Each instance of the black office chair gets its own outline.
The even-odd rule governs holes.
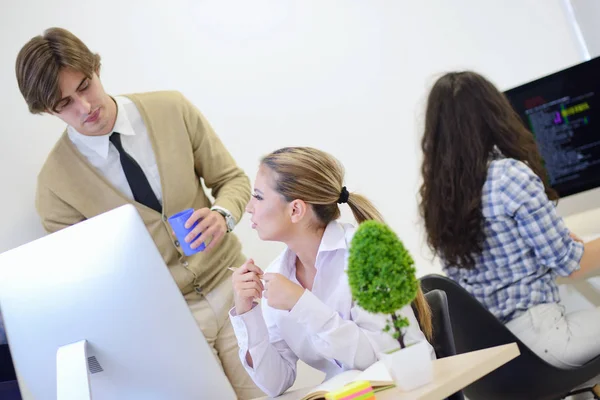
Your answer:
[[[443,290],[432,290],[424,294],[425,298],[431,309],[432,313],[433,337],[431,343],[434,348],[437,358],[442,358],[455,355],[456,353],[453,337],[452,329],[449,312],[447,296]],[[461,390],[447,398],[447,400],[465,400]],[[415,316],[419,319],[418,312],[414,303],[412,305]]]
[[[21,397],[18,385],[10,351],[8,344],[2,344],[0,347],[0,399],[5,400],[21,400]]]
[[[421,279],[421,286],[425,292],[432,290],[443,290],[448,298],[449,312],[456,350],[459,354],[514,342],[518,345],[521,355],[470,385],[463,389],[465,396],[472,400],[528,400],[533,399],[540,400],[561,399],[569,395],[589,391],[593,393],[596,399],[600,398],[591,388],[574,391],[574,388],[581,385],[600,374],[600,357],[595,358],[581,367],[574,369],[563,369],[552,366],[539,357],[524,344],[478,301],[459,285],[450,279],[440,275],[427,275]]]
[[[16,380],[16,376],[15,371],[13,364],[11,355],[8,344],[0,344],[0,382]]]

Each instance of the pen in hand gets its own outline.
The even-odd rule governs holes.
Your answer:
[[[234,267],[228,267],[228,270],[234,272],[239,268]],[[258,274],[258,276],[262,283],[264,284],[264,281],[262,279],[263,274]],[[259,298],[254,298],[253,301],[256,304],[260,303],[259,302]]]
[[[239,268],[233,267],[228,267],[228,271],[229,270],[233,272],[234,272]],[[264,275],[260,274],[258,275],[262,280],[262,276]]]

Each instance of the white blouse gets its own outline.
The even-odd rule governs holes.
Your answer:
[[[372,314],[359,307],[353,302],[346,272],[349,244],[356,229],[351,225],[333,221],[326,228],[318,252],[315,266],[317,270],[312,291],[306,290],[292,310],[280,310],[269,307],[266,300],[259,306],[237,317],[234,307],[229,314],[238,340],[240,359],[255,383],[270,396],[279,395],[293,385],[296,377],[296,364],[298,359],[315,368],[326,373],[327,379],[348,369],[364,370],[376,361],[378,353],[399,347],[398,342],[390,335],[383,332],[388,316],[380,314]],[[279,273],[298,285],[295,266],[296,255],[288,248],[269,266],[266,272]],[[399,312],[409,319],[410,325],[406,330],[405,341],[406,345],[426,340],[409,304]],[[247,364],[245,354],[249,351],[253,361],[253,368]],[[434,351],[430,344],[431,357],[435,358]]]

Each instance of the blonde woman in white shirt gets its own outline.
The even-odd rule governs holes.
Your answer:
[[[353,302],[346,272],[349,246],[355,230],[353,225],[336,222],[340,215],[338,204],[347,203],[359,223],[369,219],[382,220],[379,213],[367,199],[360,195],[348,192],[343,185],[344,172],[340,163],[327,153],[312,148],[296,147],[280,149],[264,157],[256,177],[253,196],[245,210],[252,215],[252,225],[262,240],[284,242],[288,247],[268,268],[265,273],[250,259],[233,273],[235,305],[230,314],[240,349],[240,357],[244,366],[256,384],[270,396],[279,395],[293,385],[296,377],[296,364],[299,359],[311,366],[326,373],[326,379],[349,369],[363,370],[377,361],[377,353],[399,347],[398,342],[383,330],[386,324],[386,316],[368,313]],[[408,345],[431,337],[431,324],[430,311],[420,290],[416,302],[421,322],[421,330],[410,305],[400,311],[410,322],[405,338]],[[263,298],[260,306],[253,300]]]

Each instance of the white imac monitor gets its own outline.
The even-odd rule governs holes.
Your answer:
[[[138,400],[235,399],[235,393],[195,321],[135,207],[127,205],[85,221],[0,255],[0,304],[4,317],[10,347],[23,394],[30,393],[33,399],[87,399],[85,384],[94,400]]]

